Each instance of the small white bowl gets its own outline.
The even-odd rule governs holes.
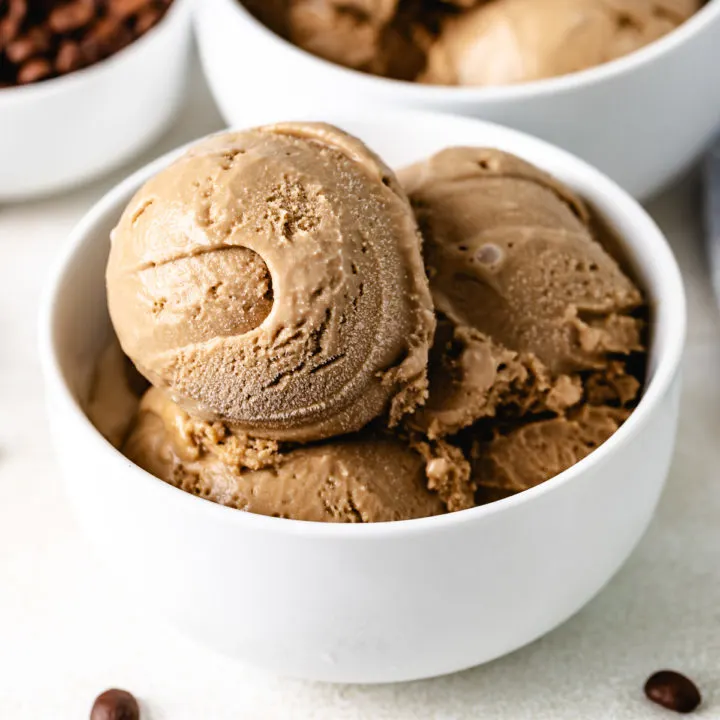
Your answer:
[[[685,170],[701,154],[720,125],[720,0],[712,0],[676,31],[636,53],[599,67],[563,77],[520,85],[486,88],[429,86],[374,77],[329,63],[291,45],[260,24],[235,0],[205,0],[196,7],[196,27],[202,61],[212,90],[224,116],[231,125],[257,124],[286,118],[289,108],[322,114],[341,111],[349,115],[372,108],[395,107],[444,111],[495,121],[536,135],[575,153],[612,177],[635,197],[648,198]]]
[[[650,522],[667,473],[675,437],[679,392],[679,368],[685,332],[685,299],[679,270],[664,237],[642,208],[605,176],[563,151],[517,132],[474,120],[416,112],[367,114],[348,119],[327,114],[324,118],[361,137],[395,167],[415,161],[453,143],[496,147],[515,152],[558,176],[595,205],[623,237],[627,254],[649,295],[653,316],[647,387],[636,410],[611,439],[577,465],[534,489],[489,505],[439,517],[373,525],[339,525],[302,522],[249,514],[207,502],[163,483],[132,464],[102,438],[81,410],[94,365],[111,332],[105,301],[104,271],[109,249],[109,234],[134,191],[177,154],[160,159],[116,187],[89,212],[72,234],[50,284],[41,319],[41,351],[52,430],[66,485],[82,525],[124,587],[135,589],[139,603],[152,606],[184,632],[235,657],[277,673],[317,680],[352,682],[389,682],[439,675],[482,663],[507,653],[544,634],[572,615],[596,594],[624,562]]]
[[[182,95],[189,53],[191,0],[175,0],[164,18],[151,30],[115,55],[86,68],[61,77],[25,86],[0,89],[0,201],[22,200],[66,189],[112,169],[150,143],[169,123],[175,114]]]

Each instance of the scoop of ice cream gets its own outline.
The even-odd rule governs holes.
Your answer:
[[[439,38],[429,53],[427,67],[421,79],[429,84],[496,85],[531,81],[576,72],[626,55],[667,34],[700,8],[701,0],[493,0],[463,14],[447,18]]]
[[[488,501],[514,494],[538,485],[572,466],[588,455],[614,434],[629,414],[626,410],[610,407],[585,405],[567,416],[540,420],[520,425],[503,432],[498,429],[490,440],[477,442],[472,452],[473,460],[473,480],[477,485],[481,500]]]
[[[579,461],[613,434],[627,416],[641,385],[627,367],[642,349],[641,321],[632,314],[643,302],[641,293],[596,237],[611,237],[610,228],[599,222],[567,187],[520,159],[497,151],[454,147],[400,173],[424,232],[427,267],[439,321],[430,357],[428,402],[407,419],[406,424],[432,441],[445,438],[465,449],[473,471],[460,485],[465,502],[484,503],[503,498],[543,482]]]
[[[382,39],[386,28],[393,18],[397,9],[398,0],[294,0],[290,3],[288,17],[289,39],[298,46],[320,57],[351,68],[364,69],[376,63],[382,49]]]
[[[397,0],[285,0],[266,3],[262,0],[248,0],[244,3],[255,16],[274,31],[299,47],[319,57],[349,68],[374,74],[412,81],[425,66],[427,54],[435,36],[427,26],[425,13],[418,10],[419,0],[406,0],[402,3]]]
[[[354,0],[350,2],[335,0],[294,0],[290,5],[287,23],[289,40],[309,52],[337,64],[378,75],[407,80],[413,80],[426,64],[426,57],[434,38],[408,7],[398,5],[398,0]]]
[[[642,350],[641,321],[632,314],[644,303],[640,291],[590,233],[585,207],[571,192],[541,171],[515,157],[498,151],[474,148],[451,148],[401,172],[401,178],[410,196],[425,237],[425,255],[436,309],[455,325],[473,328],[514,353],[534,355],[553,376],[605,367],[610,357]]]
[[[147,382],[137,372],[114,337],[101,354],[91,385],[86,407],[88,417],[101,434],[116,448],[120,448],[127,436],[139,405],[141,395],[147,387]]]
[[[291,123],[220,136],[205,141],[146,183],[129,204],[113,234],[107,277],[109,309],[122,348],[151,383],[167,390],[178,403],[199,417],[227,422],[261,437],[306,441],[351,432],[387,410],[391,426],[425,399],[427,355],[434,327],[432,304],[420,251],[420,238],[410,205],[389,168],[361,142],[328,125]]]
[[[622,244],[609,227],[563,184],[519,158],[494,150],[454,147],[401,172],[425,238],[426,277],[408,204],[390,172],[361,143],[324,126],[284,125],[211,140],[180,161],[174,173],[144,189],[128,208],[115,239],[108,277],[111,312],[125,349],[157,386],[146,393],[134,419],[123,426],[124,452],[133,461],[169,484],[221,504],[265,515],[328,522],[374,522],[414,518],[463,509],[511,495],[545,481],[585,457],[618,429],[634,407],[643,375],[643,295],[614,258],[622,256]],[[109,389],[123,364],[102,362],[96,387]],[[227,420],[227,407],[256,412],[254,421]],[[438,323],[428,361],[434,299]],[[389,406],[389,417],[365,424]],[[221,395],[220,412],[206,400]],[[292,441],[320,439],[303,447]],[[131,413],[136,401],[119,405]],[[330,432],[349,433],[329,440]]]
[[[560,414],[583,399],[583,386],[579,376],[561,375],[554,378],[544,365],[532,354],[521,355],[495,342],[491,338],[475,329],[464,325],[456,326],[446,319],[439,323],[430,359],[430,394],[427,402],[408,419],[409,424],[434,439],[454,434],[484,418],[493,418],[500,414],[521,417],[528,414],[551,413]],[[598,371],[598,385],[604,374]],[[599,386],[596,396],[600,397],[602,392]]]
[[[251,461],[255,469],[247,468],[247,452],[227,454],[227,440],[235,440],[238,447],[248,448],[248,439],[193,420],[163,393],[153,388],[143,398],[138,416],[124,449],[127,457],[152,474],[181,489],[217,503],[259,514],[302,520],[332,522],[378,522],[430,516],[444,512],[445,508],[439,497],[428,490],[424,459],[398,439],[362,433],[349,438],[283,451],[268,446],[263,456]]]

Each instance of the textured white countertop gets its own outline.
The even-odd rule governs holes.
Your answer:
[[[378,687],[311,684],[266,676],[211,653],[153,621],[128,602],[101,560],[94,556],[75,524],[63,495],[46,428],[36,338],[36,316],[47,273],[59,245],[87,208],[128,171],[170,148],[223,125],[196,71],[187,104],[173,129],[144,157],[101,181],[61,197],[21,205],[0,206],[0,501],[0,717],[9,720],[77,720],[87,717],[95,695],[109,686],[125,687],[141,698],[144,720],[288,720],[294,718],[345,720],[478,719],[587,720],[640,720],[673,716],[645,702],[641,687],[648,673],[666,666],[682,670],[699,682],[706,701],[698,717],[720,719],[720,326],[705,272],[699,224],[699,183],[693,176],[649,205],[650,210],[669,237],[682,265],[690,300],[690,329],[685,364],[685,386],[678,446],[669,483],[653,526],[626,566],[596,600],[558,630],[515,654],[480,668],[432,681]]]

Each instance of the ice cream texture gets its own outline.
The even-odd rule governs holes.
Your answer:
[[[363,144],[339,130],[320,124],[289,123],[215,137],[202,143],[145,184],[130,203],[113,234],[107,277],[109,310],[122,348],[149,381],[165,390],[188,411],[211,420],[221,420],[265,438],[309,441],[358,430],[383,413],[393,426],[424,399],[426,392],[426,360],[434,326],[431,298],[422,263],[418,230],[410,205],[393,172]]]
[[[402,191],[391,171],[357,140],[325,125],[284,125],[211,139],[150,181],[130,203],[115,234],[108,270],[109,309],[124,350],[154,385],[140,399],[118,346],[105,354],[88,408],[94,423],[136,464],[168,483],[210,501],[251,512],[299,520],[331,522],[380,522],[432,516],[500,499],[542,483],[579,461],[608,439],[629,416],[641,390],[645,349],[645,302],[641,291],[602,243],[595,216],[573,192],[545,172],[510,154],[485,148],[450,148],[399,172]],[[323,384],[325,416],[308,411],[305,393],[285,394],[282,423],[265,411],[263,383],[246,383],[258,362],[266,378],[286,362],[285,345],[261,344],[262,352],[248,352],[247,336],[269,325],[287,288],[294,290],[286,318],[347,317],[354,334],[331,336],[334,343],[362,341],[362,358],[381,357],[380,368],[359,377],[365,388],[349,406],[336,402],[334,377]],[[227,385],[242,384],[243,397],[259,416],[230,420],[225,406],[208,413],[205,394],[191,395],[186,388],[216,383],[215,353],[221,351],[232,369]],[[328,197],[321,210],[304,200],[293,217],[278,212],[273,188],[299,168],[313,176],[301,184],[313,197]],[[176,358],[180,346],[192,348],[192,386],[167,371],[166,357]],[[365,311],[352,290],[371,276],[388,256],[387,277],[366,291],[373,299]],[[149,259],[180,258],[178,276],[144,279]],[[217,302],[194,304],[220,278],[232,288]],[[300,333],[296,353],[307,353],[306,364],[315,362],[314,349],[327,347]],[[245,170],[217,169],[228,158],[228,148],[244,150]],[[154,313],[154,302],[161,291],[172,314]],[[101,410],[110,403],[121,409],[126,421]],[[287,380],[305,382],[304,364]],[[218,202],[205,214],[208,187]],[[113,400],[111,377],[117,378],[121,400]],[[288,281],[282,274],[284,256],[293,267]],[[347,377],[340,366],[338,386],[344,389]]]
[[[432,439],[457,435],[471,444],[472,480],[481,496],[483,488],[511,493],[534,486],[577,462],[612,435],[625,418],[641,387],[627,363],[644,352],[643,294],[593,235],[591,217],[583,201],[552,177],[517,157],[493,149],[451,148],[402,171],[400,177],[409,194],[425,239],[425,258],[439,325],[430,359],[430,394],[427,403],[407,421]]]
[[[447,0],[427,3],[420,0],[278,0],[270,3],[248,0],[244,3],[263,23],[301,48],[340,65],[378,75],[435,84],[480,86],[519,83],[559,76],[593,67],[634,52],[675,29],[699,9],[705,0]]]
[[[446,511],[438,495],[428,490],[423,459],[407,445],[392,436],[368,432],[282,450],[272,441],[258,441],[236,433],[229,433],[225,426],[193,419],[159,390],[151,389],[143,398],[135,424],[124,448],[128,458],[155,475],[188,492],[223,505],[260,514],[299,520],[333,522],[379,522],[432,516]]]
[[[448,85],[499,85],[526,82],[564,75],[597,66],[636,51],[672,31],[699,9],[702,0],[494,0],[462,15],[447,18],[437,41],[429,52],[427,66],[419,79],[428,83]]]

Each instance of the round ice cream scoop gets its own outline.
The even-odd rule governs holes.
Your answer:
[[[446,21],[439,38],[430,52],[427,67],[422,79],[429,83],[471,85],[497,85],[531,81],[576,72],[614,59],[634,51],[668,33],[699,9],[702,0],[552,0],[494,0]]]
[[[467,147],[446,149],[425,161],[403,170],[400,176],[413,204],[425,238],[425,255],[436,309],[453,324],[475,329],[503,348],[534,356],[554,375],[605,367],[613,354],[625,355],[642,349],[641,335],[642,321],[633,314],[644,303],[641,292],[592,234],[587,208],[567,188],[542,171],[516,157],[494,150]]]
[[[210,420],[221,420],[260,437],[306,441],[353,431],[386,411],[391,425],[425,398],[427,353],[434,327],[432,303],[421,259],[419,234],[410,205],[389,168],[358,140],[332,127],[319,124],[283,124],[214,137],[200,144],[148,182],[131,201],[113,234],[107,273],[109,309],[122,348],[143,374],[191,413]]]
[[[445,507],[437,495],[428,490],[424,459],[399,438],[366,432],[321,443],[297,447],[271,455],[252,469],[237,463],[226,462],[227,448],[236,437],[221,434],[216,439],[211,432],[202,433],[202,424],[193,421],[163,393],[151,388],[145,395],[123,450],[133,462],[170,484],[214,502],[254,513],[307,521],[352,523],[394,521],[445,513]]]
[[[340,2],[336,0],[296,0],[290,4],[287,14],[290,40],[304,49],[321,57],[348,67],[362,69],[371,66],[381,52],[383,32],[392,19],[397,9],[398,0],[355,0]]]

